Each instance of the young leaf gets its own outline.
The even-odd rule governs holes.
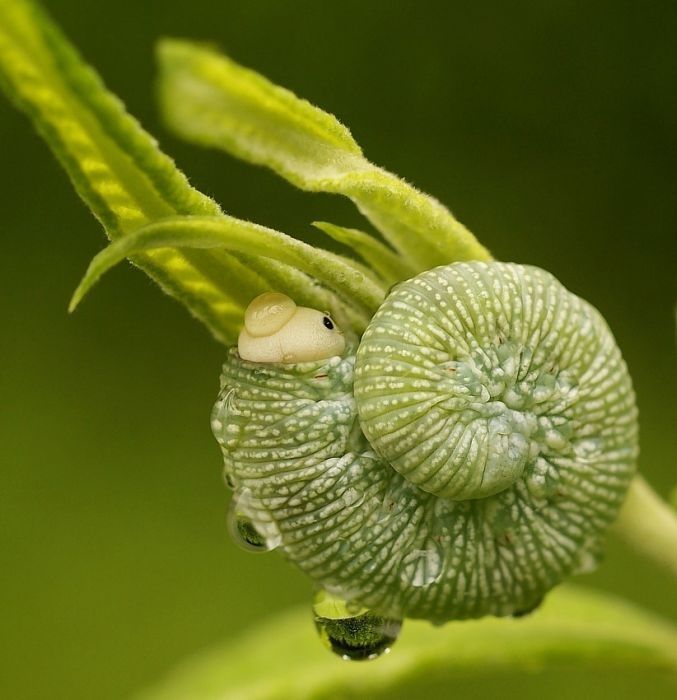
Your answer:
[[[222,211],[214,201],[192,188],[171,160],[159,150],[155,142],[125,110],[121,102],[107,90],[95,72],[85,64],[60,31],[38,7],[27,0],[1,0],[0,5],[0,85],[19,108],[26,112],[68,172],[78,193],[103,225],[109,237],[115,240],[153,221],[172,215],[219,215]],[[169,293],[179,299],[222,340],[231,343],[241,322],[243,306],[255,295],[269,288],[265,275],[265,267],[257,273],[224,251],[184,251],[164,249],[145,252],[134,260]]]
[[[550,593],[543,605],[532,615],[518,620],[487,618],[481,620],[450,623],[439,629],[421,621],[407,620],[392,653],[373,662],[344,663],[324,648],[314,633],[307,609],[295,609],[266,622],[244,636],[185,662],[157,687],[141,694],[137,700],[271,700],[337,698],[388,698],[390,692],[403,684],[433,676],[451,688],[456,677],[481,676],[496,670],[511,669],[531,670],[538,665],[568,661],[594,668],[618,666],[666,670],[677,674],[677,629],[628,603],[603,594],[569,587],[563,587]]]
[[[175,247],[197,249],[225,248],[232,251],[251,253],[276,259],[311,275],[356,308],[363,312],[363,320],[365,324],[384,298],[386,290],[356,263],[333,253],[313,248],[307,244],[268,228],[223,215],[215,217],[172,217],[144,227],[112,243],[93,259],[71,302],[70,309],[74,308],[95,282],[109,269],[126,257],[159,248]]]
[[[161,106],[168,125],[181,136],[199,144],[220,148],[248,161],[266,166],[302,189],[336,193],[348,196],[402,256],[419,271],[453,261],[490,258],[489,253],[474,237],[442,204],[365,159],[349,131],[333,117],[259,75],[208,48],[184,41],[166,40],[159,44]]]
[[[356,252],[389,285],[411,278],[416,274],[416,269],[386,246],[381,243],[372,236],[356,229],[346,228],[326,222],[312,222],[314,226],[335,240],[346,245]]]

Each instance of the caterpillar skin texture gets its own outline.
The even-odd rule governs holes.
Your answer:
[[[394,287],[370,323],[355,354],[298,364],[258,364],[244,361],[231,349],[223,371],[212,423],[239,506],[264,536],[278,542],[285,555],[321,586],[336,595],[386,615],[428,619],[439,623],[452,619],[523,613],[535,607],[549,590],[573,572],[586,569],[599,553],[605,530],[617,514],[635,470],[637,451],[637,414],[630,377],[606,322],[591,305],[567,291],[552,275],[537,268],[512,263],[458,263],[430,270]]]

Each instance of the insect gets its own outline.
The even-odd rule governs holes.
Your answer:
[[[636,468],[638,428],[634,394],[626,367],[606,322],[592,306],[565,289],[551,274],[534,267],[495,262],[468,262],[434,268],[393,287],[356,346],[346,342],[325,313],[300,309],[284,295],[270,294],[254,300],[247,311],[238,349],[231,349],[221,375],[221,392],[212,415],[212,428],[223,452],[225,472],[234,487],[232,511],[259,535],[262,550],[276,546],[317,584],[316,622],[332,648],[346,658],[371,658],[392,643],[402,617],[424,618],[435,623],[487,615],[522,615],[536,608],[548,591],[571,574],[591,566],[599,555],[606,527],[614,520]]]

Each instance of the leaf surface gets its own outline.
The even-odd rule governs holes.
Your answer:
[[[401,635],[390,654],[370,662],[343,662],[324,648],[314,632],[309,609],[294,609],[266,622],[230,643],[202,653],[180,665],[164,682],[140,695],[138,700],[266,700],[383,697],[400,684],[431,676],[452,685],[455,677],[481,676],[500,669],[532,670],[551,663],[571,662],[592,668],[626,667],[658,669],[677,675],[677,628],[624,601],[593,591],[564,586],[550,594],[540,609],[528,617],[517,619],[485,618],[481,620],[451,623],[439,628],[420,621],[406,620]]]
[[[342,194],[352,199],[360,210],[417,272],[454,261],[491,258],[489,253],[459,221],[437,200],[424,194],[394,175],[368,161],[346,127],[334,117],[209,48],[185,41],[165,40],[158,46],[161,106],[167,123],[177,134],[193,142],[222,149],[242,159],[268,167],[301,189]]]

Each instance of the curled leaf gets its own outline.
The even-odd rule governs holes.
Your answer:
[[[317,249],[277,231],[226,216],[213,217],[171,217],[142,228],[111,244],[94,258],[71,300],[70,309],[74,309],[87,292],[105,272],[126,257],[161,248],[183,248],[203,250],[219,248],[271,258],[294,267],[314,277],[362,313],[362,319],[365,324],[385,296],[385,288],[359,265],[336,254]]]

